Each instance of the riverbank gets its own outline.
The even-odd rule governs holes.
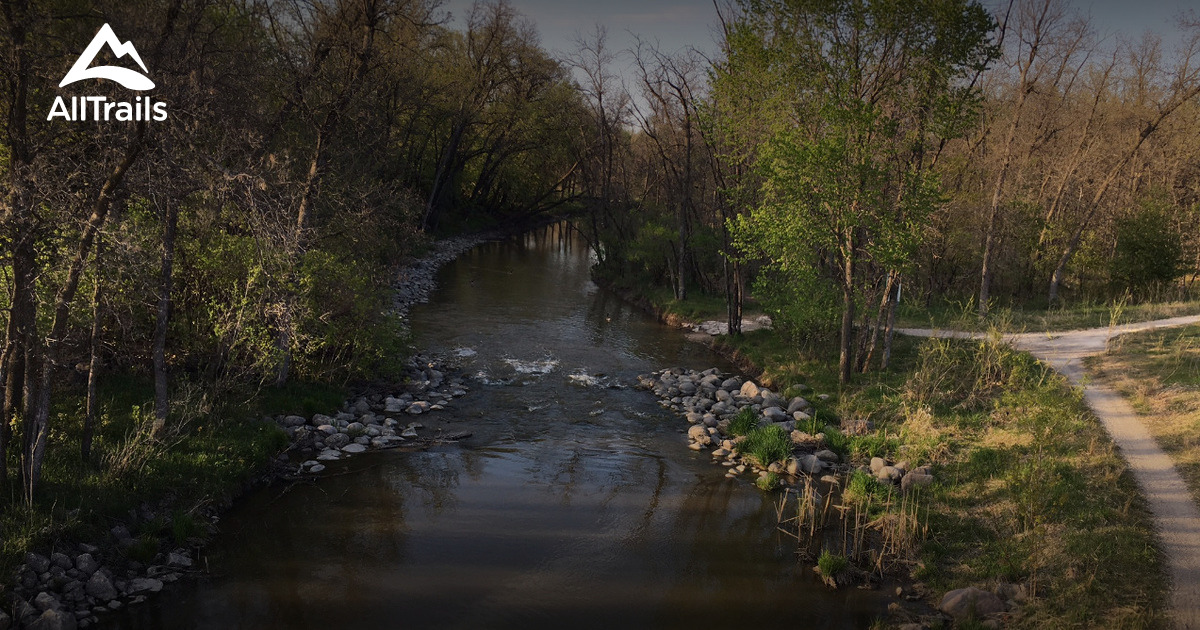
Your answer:
[[[914,593],[933,606],[947,606],[944,596],[967,586],[1006,596],[1008,609],[995,616],[1010,627],[1062,627],[1066,626],[1165,627],[1168,584],[1149,513],[1125,462],[1079,394],[1062,376],[994,338],[985,341],[915,340],[897,336],[892,369],[859,376],[853,387],[837,388],[834,349],[799,352],[779,331],[761,330],[738,338],[716,337],[713,345],[770,388],[802,383],[830,395],[811,414],[826,441],[837,443],[850,466],[871,471],[871,459],[929,463],[935,480],[922,492],[923,535],[904,571]],[[897,610],[891,624],[928,623]],[[664,309],[659,320],[685,319],[679,310]],[[887,512],[876,512],[873,518],[887,524]]]
[[[219,527],[220,514],[247,490],[279,480],[301,481],[318,477],[328,462],[370,450],[394,448],[418,449],[467,437],[467,433],[426,432],[416,416],[438,411],[468,392],[464,380],[428,357],[413,355],[402,377],[403,385],[384,395],[377,384],[357,396],[343,388],[305,382],[257,392],[250,400],[210,400],[197,388],[181,382],[181,395],[192,396],[193,415],[173,421],[166,435],[151,438],[145,400],[152,398],[152,387],[135,378],[113,376],[102,383],[99,427],[92,462],[78,459],[82,394],[64,396],[55,410],[55,425],[64,428],[51,447],[41,491],[33,505],[15,498],[0,510],[0,600],[0,630],[24,627],[55,628],[89,627],[126,606],[137,605],[169,584],[201,570],[201,549]],[[423,257],[406,265],[396,274],[393,307],[404,318],[413,305],[426,301],[436,286],[437,269],[495,234],[451,238],[434,243]]]

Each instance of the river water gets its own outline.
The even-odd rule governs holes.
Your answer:
[[[128,610],[116,626],[125,628],[300,629],[351,628],[864,628],[884,612],[885,601],[873,593],[853,589],[831,592],[795,556],[795,544],[776,531],[773,501],[745,480],[728,480],[707,454],[685,449],[684,421],[658,405],[653,395],[630,388],[638,374],[669,366],[731,369],[720,358],[597,287],[588,279],[591,260],[587,247],[563,223],[509,241],[483,244],[442,269],[434,301],[411,311],[418,347],[453,358],[470,378],[470,392],[443,411],[420,417],[430,431],[473,431],[471,439],[421,452],[384,451],[331,464],[319,484],[269,487],[245,497],[221,522],[221,533],[206,551],[207,576],[178,582],[147,603]]]

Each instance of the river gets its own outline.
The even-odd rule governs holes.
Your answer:
[[[469,378],[470,392],[443,411],[420,417],[430,431],[473,431],[471,439],[421,452],[383,451],[332,463],[318,484],[269,487],[245,496],[221,521],[221,532],[204,553],[208,575],[181,581],[115,621],[118,628],[306,629],[345,628],[864,628],[884,613],[885,600],[868,590],[829,591],[795,555],[795,543],[776,531],[773,501],[745,480],[728,480],[707,454],[686,449],[685,423],[648,394],[631,388],[638,374],[669,366],[732,369],[703,345],[693,343],[589,281],[589,248],[562,223],[508,241],[483,244],[442,269],[435,299],[410,313],[417,345],[429,353],[453,357]]]

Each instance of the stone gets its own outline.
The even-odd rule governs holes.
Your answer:
[[[311,425],[319,427],[325,425],[330,425],[337,426],[337,421],[333,418],[327,415],[321,414],[316,414],[312,416]]]
[[[316,459],[320,461],[330,461],[340,459],[341,455],[340,451],[327,448],[317,455]]]
[[[191,558],[184,554],[176,552],[172,552],[167,555],[167,564],[169,565],[187,568],[192,566],[193,562]]]
[[[387,413],[398,413],[404,411],[407,405],[404,401],[390,396],[386,398],[384,411]]]
[[[793,397],[788,405],[787,412],[790,414],[803,411],[811,407],[811,404],[805,399],[801,397]]]
[[[163,582],[155,578],[135,578],[130,583],[126,594],[133,595],[149,592],[159,592],[163,587]]]
[[[322,464],[317,463],[308,468],[307,472],[313,474],[320,473],[327,468]]]
[[[747,381],[741,385],[740,391],[741,395],[746,398],[753,398],[759,395],[760,390],[759,390],[758,386],[751,381]]]
[[[76,568],[86,576],[90,576],[92,574],[99,568],[99,564],[90,553],[82,553],[76,559],[75,564]]]
[[[884,466],[874,473],[876,478],[882,481],[896,482],[900,482],[904,474],[900,470],[893,466]]]
[[[325,440],[325,443],[328,448],[337,449],[342,447],[348,444],[352,441],[349,435],[341,433],[328,436]]]
[[[685,418],[689,424],[699,424],[703,422],[703,414],[695,412],[688,412],[685,416]]]
[[[792,413],[793,419],[797,422],[805,422],[811,420],[812,416],[805,412],[801,411],[797,411]]]
[[[339,433],[338,428],[331,424],[324,424],[317,427],[317,431],[321,433],[326,436],[331,436]]]
[[[727,457],[731,452],[727,449],[722,447],[716,449],[712,451],[712,456],[715,458],[722,458]]]
[[[952,617],[957,621],[963,621],[971,618],[980,619],[991,615],[1005,612],[1006,608],[1002,600],[993,593],[974,587],[968,587],[950,591],[945,594],[938,606],[938,610]]]
[[[62,553],[56,552],[51,555],[50,560],[51,564],[59,567],[65,570],[68,570],[74,568],[74,564],[69,556]]]
[[[688,381],[679,384],[679,391],[685,395],[692,395],[696,393],[697,389],[694,383]]]
[[[94,572],[85,585],[85,592],[91,597],[99,601],[107,601],[115,599],[118,594],[116,589],[107,575],[99,571]]]
[[[366,413],[370,411],[370,405],[368,401],[364,398],[360,397],[355,403],[353,407],[354,412],[361,414]]]
[[[693,425],[689,427],[687,434],[690,439],[694,440],[698,440],[703,437],[707,437],[707,427],[700,425]]]
[[[50,561],[47,557],[34,553],[30,552],[25,554],[25,564],[33,571],[38,574],[46,573],[50,567]]]
[[[31,630],[76,630],[78,626],[75,614],[53,609],[44,612],[32,623],[27,627]]]
[[[408,427],[401,432],[401,437],[410,439],[419,437],[418,436],[416,429],[412,427]]]
[[[815,453],[815,456],[819,459],[826,462],[835,462],[839,461],[838,455],[832,451],[827,449],[823,449]]]
[[[872,457],[870,461],[870,469],[873,474],[878,474],[879,470],[887,465],[885,460],[879,457]]]
[[[727,379],[721,383],[720,388],[727,391],[731,392],[740,388],[742,383],[739,379],[731,377],[732,378]]]
[[[41,611],[61,609],[61,604],[58,599],[49,593],[42,591],[32,600],[34,606]]]
[[[762,412],[764,417],[771,422],[781,422],[786,421],[789,417],[785,411],[779,407],[775,406],[769,406],[764,408]]]
[[[932,475],[914,472],[904,475],[901,479],[901,487],[902,491],[907,492],[911,489],[925,487],[931,484],[934,479]]]
[[[362,444],[358,443],[352,443],[342,447],[341,451],[350,454],[356,454],[364,452],[367,450],[367,447]]]
[[[366,429],[364,424],[357,422],[352,422],[347,425],[346,430],[347,432],[352,434],[359,433],[364,433]]]
[[[719,402],[725,402],[731,400],[732,398],[731,394],[727,390],[723,389],[718,389],[715,394],[716,400]]]
[[[799,467],[803,472],[811,474],[818,474],[824,469],[825,463],[814,455],[808,454],[798,457]]]

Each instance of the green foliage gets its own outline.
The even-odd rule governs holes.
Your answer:
[[[738,446],[739,452],[754,458],[762,467],[784,459],[792,452],[792,444],[789,436],[779,425],[772,424],[767,426],[756,428],[749,432]]]
[[[777,489],[781,483],[779,477],[776,473],[768,472],[756,479],[755,484],[761,490],[768,492]]]
[[[751,407],[743,407],[729,423],[728,432],[732,437],[745,436],[757,428],[758,423],[758,419],[757,415]]]
[[[131,560],[139,562],[145,565],[153,562],[159,551],[160,542],[157,536],[152,533],[146,533],[137,537],[124,551],[125,555]]]
[[[846,570],[849,566],[849,561],[845,556],[834,554],[828,549],[823,549],[818,559],[817,566],[822,576],[834,578]]]
[[[1171,282],[1183,274],[1183,247],[1181,235],[1162,204],[1148,202],[1131,214],[1117,220],[1115,225],[1117,244],[1109,264],[1111,280],[1117,293],[1128,291],[1144,295],[1151,294],[1156,288]]]

